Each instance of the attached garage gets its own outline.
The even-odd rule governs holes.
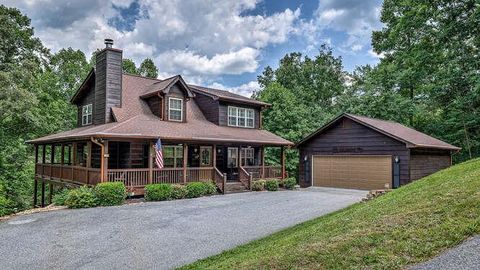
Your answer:
[[[398,123],[348,114],[343,114],[307,137],[296,145],[300,152],[299,173],[300,184],[304,187],[312,186],[373,190],[397,187],[435,172],[451,165],[451,155],[461,149]]]

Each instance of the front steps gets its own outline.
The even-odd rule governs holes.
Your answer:
[[[227,194],[232,193],[236,193],[245,192],[249,191],[242,183],[238,181],[239,182],[226,182],[225,193]]]

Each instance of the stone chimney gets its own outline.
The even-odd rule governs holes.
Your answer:
[[[105,39],[105,48],[96,54],[95,77],[95,87],[94,120],[94,124],[102,124],[112,122],[113,120],[111,109],[113,107],[121,107],[122,103],[122,50],[113,48],[113,39]]]

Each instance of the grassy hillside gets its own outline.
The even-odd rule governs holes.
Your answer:
[[[438,254],[447,248],[458,244],[468,237],[480,232],[480,159],[476,159],[455,166],[393,191],[372,201],[360,203],[328,215],[312,220],[231,250],[184,267],[184,269],[232,269],[286,269],[297,268],[320,269],[356,269],[360,268],[373,269],[397,269],[413,263],[424,261]]]

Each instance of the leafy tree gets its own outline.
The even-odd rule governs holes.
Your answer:
[[[148,58],[146,58],[141,64],[139,70],[138,70],[141,76],[152,78],[157,78],[158,74],[158,69],[155,65],[152,59]]]
[[[122,68],[123,72],[131,74],[140,75],[140,74],[136,67],[134,62],[131,60],[127,58],[124,58],[122,62]]]

